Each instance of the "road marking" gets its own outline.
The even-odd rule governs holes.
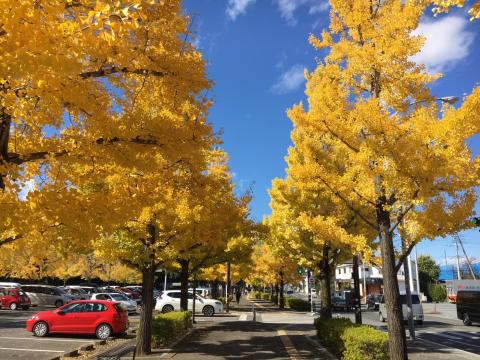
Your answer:
[[[0,335],[0,340],[4,339],[9,340],[24,340],[43,341],[49,341],[68,342],[77,342],[90,343],[94,343],[90,340],[86,340],[72,339],[73,340],[66,339],[62,339],[46,338],[26,337],[1,337]]]
[[[240,314],[239,321],[246,321],[247,319],[247,314],[242,314],[241,316]]]
[[[64,353],[64,351],[62,350],[48,350],[32,349],[14,348],[8,348],[0,347],[0,350],[8,350],[21,351],[25,351],[42,352],[49,352],[60,353]]]
[[[294,346],[287,334],[285,330],[277,330],[277,333],[281,340],[285,348],[290,356],[290,359],[295,360],[301,360],[301,357],[297,350]]]
[[[420,341],[422,341],[436,345],[440,345],[453,350],[456,352],[467,355],[471,360],[472,356],[473,358],[480,359],[480,356],[474,353],[459,349],[459,348],[454,347],[450,346],[430,340],[422,338],[419,338]],[[424,333],[427,334],[431,334],[429,333]]]
[[[448,341],[455,342],[460,344],[464,347],[466,346],[470,346],[478,348],[480,348],[480,345],[477,345],[460,341],[453,338],[451,336],[440,333],[421,332],[421,334],[426,334],[436,336],[443,337],[448,339]]]

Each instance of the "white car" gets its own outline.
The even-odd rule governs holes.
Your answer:
[[[412,307],[413,319],[417,324],[422,325],[424,320],[423,308],[418,296],[415,292],[411,294],[412,302]],[[406,296],[405,292],[400,292],[400,300],[402,308],[403,317],[404,321],[408,321],[408,309]],[[387,312],[386,308],[385,299],[382,295],[379,306],[379,320],[384,323],[387,319]]]
[[[93,294],[91,298],[93,300],[100,300],[115,301],[120,303],[126,307],[128,313],[136,313],[137,311],[137,304],[135,300],[133,300],[129,299],[126,295],[119,293],[99,293],[97,294]]]
[[[170,290],[162,293],[157,299],[155,309],[164,313],[175,311],[180,311],[180,300],[181,294],[180,290]],[[195,312],[203,313],[204,315],[209,317],[213,316],[217,313],[223,313],[223,303],[217,300],[213,299],[206,299],[200,296],[201,295],[196,295],[195,308]],[[188,310],[193,310],[193,292],[188,291]]]

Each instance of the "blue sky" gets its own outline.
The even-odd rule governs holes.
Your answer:
[[[305,98],[303,69],[314,70],[315,58],[321,55],[308,44],[308,35],[328,27],[328,3],[324,0],[183,0],[184,6],[193,21],[191,28],[196,35],[195,44],[203,53],[208,65],[208,76],[215,84],[209,95],[215,102],[210,114],[210,119],[216,130],[221,130],[225,150],[229,153],[230,163],[238,190],[243,191],[252,186],[254,197],[251,205],[252,217],[260,221],[264,214],[270,214],[268,192],[273,178],[284,176],[285,163],[284,158],[290,142],[291,124],[286,115],[287,109]],[[441,71],[445,75],[431,87],[435,96],[461,96],[470,92],[480,78],[480,69],[478,65],[480,57],[480,21],[471,24],[463,8],[437,18],[426,15],[418,30],[427,37],[426,45],[416,60],[425,64],[433,72]],[[455,254],[451,239],[439,239],[432,242],[423,242],[418,247],[419,254],[429,253],[439,260],[444,259],[444,249],[450,262]],[[461,234],[470,255],[480,260],[480,233],[474,229]],[[480,136],[468,141],[474,153],[480,152]],[[480,203],[476,209],[480,214]]]

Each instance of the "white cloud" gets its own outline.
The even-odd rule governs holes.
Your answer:
[[[327,0],[276,0],[282,17],[286,20],[288,24],[293,26],[297,24],[297,20],[294,15],[295,11],[302,6],[309,6],[309,14],[314,15],[325,11],[329,9],[329,4]]]
[[[426,39],[424,46],[421,52],[412,57],[414,62],[425,64],[430,73],[435,73],[445,71],[453,67],[460,61],[467,57],[470,52],[470,48],[473,43],[474,38],[474,34],[465,30],[469,22],[462,17],[454,16],[449,16],[443,18],[422,22],[414,33],[424,35]]]
[[[279,77],[278,81],[271,87],[271,91],[278,94],[283,94],[287,93],[296,89],[300,86],[305,82],[304,71],[305,67],[300,64],[296,64],[289,69]]]
[[[245,14],[246,12],[247,7],[255,2],[257,0],[228,0],[228,5],[226,11],[227,16],[232,20],[234,20],[241,14]]]
[[[27,181],[22,185],[21,186],[21,190],[19,193],[19,198],[21,201],[25,201],[28,195],[28,193],[36,189],[36,184],[34,179],[31,179]]]
[[[324,1],[319,4],[312,5],[309,10],[309,14],[313,15],[328,11],[330,7],[329,3],[328,1]]]

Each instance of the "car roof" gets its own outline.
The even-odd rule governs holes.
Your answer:
[[[120,302],[116,301],[100,300],[94,299],[91,299],[87,300],[75,300],[68,303],[68,305],[76,303],[92,303],[111,304],[120,304]]]
[[[124,295],[124,294],[113,292],[103,292],[99,293],[93,294],[97,296],[98,295]]]

